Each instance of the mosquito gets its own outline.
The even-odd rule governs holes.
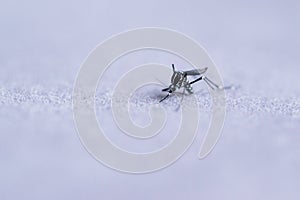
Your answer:
[[[172,64],[173,74],[171,78],[171,83],[169,87],[162,89],[163,92],[168,92],[168,94],[162,99],[158,102],[161,102],[168,98],[168,97],[178,89],[183,88],[183,94],[186,90],[189,94],[193,94],[193,90],[192,85],[193,84],[201,80],[204,80],[209,87],[214,90],[217,89],[223,89],[223,87],[218,85],[205,76],[203,75],[207,70],[209,68],[196,69],[185,71],[176,71],[175,68],[174,64]],[[200,77],[190,82],[189,81],[187,77],[188,76],[200,76]]]

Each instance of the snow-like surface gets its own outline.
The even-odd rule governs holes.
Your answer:
[[[299,199],[300,161],[299,135],[300,129],[300,57],[298,56],[300,48],[299,3],[295,1],[276,2],[268,1],[235,2],[231,1],[190,2],[132,1],[69,2],[51,1],[44,2],[28,1],[21,2],[5,1],[0,6],[1,42],[0,51],[0,199],[157,199]],[[199,134],[192,146],[181,159],[171,166],[159,172],[141,175],[134,175],[119,173],[104,166],[92,158],[83,147],[77,135],[72,117],[71,100],[72,87],[80,65],[90,51],[99,43],[113,34],[140,26],[157,26],[175,29],[192,37],[204,46],[218,67],[226,85],[234,85],[235,89],[227,90],[227,114],[222,137],[211,154],[205,160],[198,160],[197,155],[209,118],[210,98],[203,83],[199,83],[195,88],[201,114]],[[169,108],[167,125],[162,136],[149,141],[139,141],[128,138],[120,133],[113,123],[109,101],[110,91],[117,79],[131,67],[150,62],[169,64],[175,63],[179,66],[186,66],[184,61],[173,56],[161,53],[147,52],[130,55],[112,66],[98,87],[97,113],[107,117],[98,119],[104,129],[113,133],[107,136],[117,144],[132,151],[147,151],[155,149],[167,143],[173,136],[169,130],[176,128],[173,121],[177,116],[176,107],[168,101],[162,105]],[[143,108],[147,107],[147,90],[141,90],[137,96],[140,102],[132,101],[133,115],[139,125],[147,122],[148,118]]]

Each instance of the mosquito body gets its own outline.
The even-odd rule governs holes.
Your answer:
[[[183,88],[183,92],[184,94],[185,90],[190,94],[194,93],[193,92],[192,84],[201,80],[204,80],[210,88],[215,89],[222,89],[222,87],[216,84],[212,81],[203,75],[207,70],[209,68],[196,69],[185,71],[176,71],[174,65],[175,64],[172,64],[173,74],[171,78],[171,83],[169,87],[162,89],[163,92],[168,92],[167,96],[166,96],[162,99],[159,101],[161,102],[168,98],[168,97],[178,89]],[[200,77],[190,82],[189,81],[187,77],[189,76],[200,76]]]

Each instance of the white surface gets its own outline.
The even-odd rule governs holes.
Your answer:
[[[218,2],[214,1],[204,2],[193,1],[189,3],[150,1],[146,2],[134,1],[66,2],[6,1],[1,3],[0,10],[1,39],[0,56],[0,199],[84,199],[228,199],[300,199],[300,194],[298,188],[300,175],[299,170],[300,164],[299,149],[300,114],[299,47],[300,49],[299,6],[298,1],[252,1],[247,3],[230,1]],[[182,32],[194,38],[205,47],[222,74],[226,84],[240,86],[238,90],[228,91],[228,111],[222,137],[213,152],[205,160],[197,160],[197,153],[203,137],[201,130],[205,130],[209,116],[209,98],[201,85],[197,86],[199,90],[203,118],[200,124],[199,136],[191,148],[180,160],[170,167],[156,173],[137,176],[119,173],[105,167],[93,159],[81,145],[74,127],[72,116],[70,95],[77,71],[81,63],[94,46],[111,35],[127,29],[141,26],[157,26],[171,28]],[[110,139],[117,139],[116,143],[137,151],[148,151],[166,143],[171,136],[166,130],[166,135],[155,142],[141,143],[134,141],[135,146],[124,143],[129,138],[118,138],[117,134]],[[183,62],[167,55],[144,57],[137,55],[128,59],[126,63],[130,67],[140,62],[160,61],[166,64]],[[109,73],[108,89],[118,76]],[[98,109],[109,116],[110,108],[108,104]],[[115,130],[107,116],[107,129]],[[170,114],[170,122],[177,117],[171,109]]]

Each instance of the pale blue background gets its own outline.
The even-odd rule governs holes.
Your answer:
[[[111,1],[2,1],[0,3],[0,98],[0,200],[21,199],[231,199],[299,199],[300,171],[299,143],[300,121],[300,55],[300,25],[300,1]],[[79,67],[90,51],[99,43],[112,35],[124,30],[145,26],[153,26],[171,28],[187,34],[204,46],[217,65],[226,83],[242,86],[236,95],[242,97],[237,106],[232,105],[229,110],[222,137],[212,154],[204,160],[198,160],[196,156],[201,142],[200,137],[192,147],[177,163],[166,169],[155,173],[143,175],[132,175],[119,173],[103,166],[92,158],[84,149],[76,135],[69,102],[57,107],[54,102],[24,105],[16,100],[21,86],[25,92],[37,87],[46,94],[53,88],[69,95]],[[257,108],[264,108],[264,104],[271,109],[266,111]]]

